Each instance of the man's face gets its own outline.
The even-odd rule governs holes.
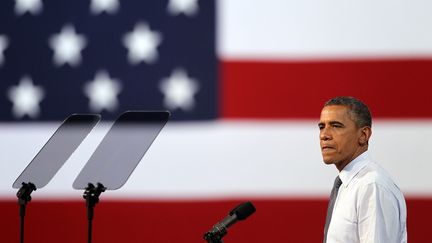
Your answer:
[[[341,170],[350,162],[364,151],[364,145],[362,148],[361,138],[364,134],[361,129],[357,127],[348,111],[348,107],[337,105],[330,105],[323,108],[321,113],[319,125],[320,133],[320,143],[323,160],[326,164],[335,164],[338,169]]]

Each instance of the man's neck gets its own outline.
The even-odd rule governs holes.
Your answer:
[[[350,163],[360,155],[367,151],[368,150],[368,146],[366,145],[367,146],[358,147],[360,148],[356,151],[355,152],[351,158],[346,160],[347,161],[342,161],[338,163],[335,164],[335,165],[339,172],[343,170],[345,167],[346,166]]]

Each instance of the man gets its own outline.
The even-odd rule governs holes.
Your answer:
[[[320,143],[324,164],[334,164],[339,172],[332,190],[326,221],[324,236],[324,242],[331,243],[343,243],[370,242],[393,243],[407,242],[406,217],[406,207],[404,198],[402,193],[382,167],[372,161],[367,151],[369,142],[372,132],[371,128],[372,122],[368,107],[359,100],[352,97],[336,97],[326,102],[322,110],[319,123],[320,137]]]

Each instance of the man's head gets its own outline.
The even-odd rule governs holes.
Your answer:
[[[345,166],[359,155],[368,149],[368,141],[372,133],[371,128],[371,116],[368,107],[358,99],[351,97],[336,97],[326,102],[321,113],[319,125],[320,133],[320,143],[323,159],[326,164],[335,164],[338,170],[342,170]]]

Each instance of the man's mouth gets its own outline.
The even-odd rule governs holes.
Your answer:
[[[334,150],[335,148],[331,146],[323,146],[322,149],[322,151]]]

